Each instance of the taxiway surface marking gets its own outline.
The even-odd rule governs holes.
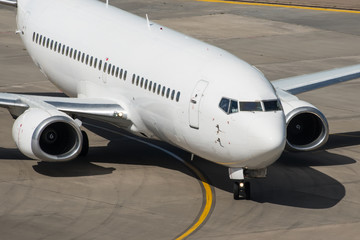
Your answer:
[[[203,190],[203,202],[202,207],[198,216],[194,223],[187,228],[183,233],[176,237],[176,240],[180,240],[184,239],[189,236],[197,230],[210,216],[211,210],[214,206],[214,199],[212,187],[208,184],[206,179],[202,173],[194,166],[183,159],[177,155],[161,147],[134,137],[129,136],[106,128],[87,123],[83,124],[106,131],[113,133],[144,144],[159,150],[165,153],[179,161],[183,164],[195,174],[199,179],[200,184]]]
[[[338,9],[328,8],[314,7],[310,7],[291,5],[279,4],[263,3],[237,2],[233,1],[215,0],[197,0],[195,1],[204,2],[224,3],[229,4],[245,5],[256,6],[264,6],[275,7],[290,8],[308,10],[326,11],[331,12],[336,12],[351,13],[360,14],[360,11],[352,10]]]

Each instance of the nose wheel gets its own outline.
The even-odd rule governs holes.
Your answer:
[[[233,189],[234,199],[236,200],[243,199],[250,200],[250,182],[240,181],[236,181],[235,183],[234,181]]]

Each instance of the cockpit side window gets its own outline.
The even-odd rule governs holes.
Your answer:
[[[228,114],[237,113],[239,110],[238,105],[238,101],[236,100],[231,100],[227,98],[222,98],[219,104],[219,106],[224,112]]]
[[[240,102],[240,111],[252,111],[250,112],[259,111],[263,111],[261,104],[261,102]]]
[[[228,114],[229,107],[230,103],[230,100],[226,98],[222,98],[219,104],[219,106],[224,112]]]
[[[233,113],[237,113],[239,111],[238,106],[238,101],[232,100],[231,100],[229,112],[230,114]]]

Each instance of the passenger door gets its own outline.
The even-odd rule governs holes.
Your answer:
[[[208,82],[203,80],[200,80],[196,85],[191,96],[189,107],[189,126],[195,129],[199,129],[199,116],[201,112],[200,111],[200,105],[203,94],[208,85]]]

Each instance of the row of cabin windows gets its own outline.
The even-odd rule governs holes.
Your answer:
[[[91,67],[98,68],[98,70],[102,71],[117,78],[123,79],[125,82],[127,75],[127,71],[123,69],[109,63],[101,60],[90,55],[77,50],[53,40],[34,32],[33,35],[33,42],[34,42],[42,46],[66,56],[90,66]]]
[[[78,61],[95,68],[108,74],[124,80],[125,82],[127,75],[127,71],[112,64],[105,61],[100,60],[83,52],[77,50],[53,40],[34,32],[33,35],[33,42],[34,42],[42,46]],[[163,86],[161,90],[161,84],[158,85],[154,82],[145,80],[134,74],[132,82],[134,85],[136,77],[136,85],[149,90],[153,92],[153,93],[157,92],[158,95],[166,96],[166,98],[174,99],[178,102],[180,99],[180,93],[170,89]]]
[[[157,93],[157,95],[160,95],[164,97],[169,98],[172,100],[176,99],[176,102],[179,102],[180,98],[180,91],[171,90],[170,88],[166,88],[165,86],[161,86],[161,84],[157,84],[156,82],[149,81],[148,79],[144,79],[143,77],[138,76],[135,74],[133,74],[132,79],[132,84],[134,84],[137,86],[139,86],[144,89],[154,93]],[[175,95],[176,93],[176,97]]]

